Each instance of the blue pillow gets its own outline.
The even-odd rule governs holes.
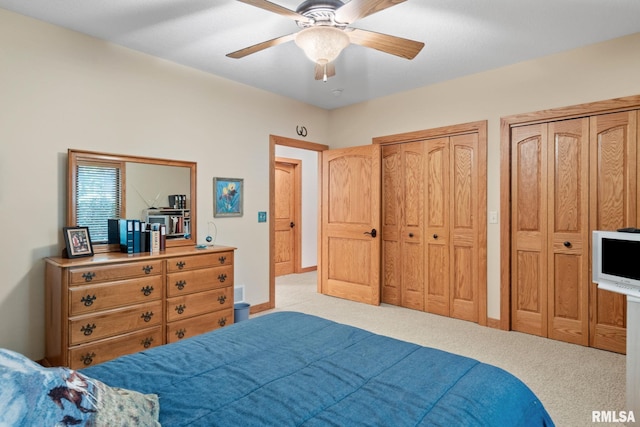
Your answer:
[[[64,367],[44,368],[21,354],[0,348],[0,426],[115,426],[159,426],[159,404],[157,395],[151,394],[145,395],[134,391],[112,387],[73,370]]]

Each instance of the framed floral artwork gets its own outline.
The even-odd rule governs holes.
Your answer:
[[[237,217],[243,215],[243,196],[244,190],[243,183],[243,179],[213,177],[214,199],[214,217]]]

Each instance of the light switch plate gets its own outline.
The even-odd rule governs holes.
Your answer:
[[[498,212],[496,211],[489,211],[489,223],[492,224],[497,224],[498,222]]]
[[[258,214],[258,222],[266,222],[267,220],[267,212],[263,211],[259,211]]]

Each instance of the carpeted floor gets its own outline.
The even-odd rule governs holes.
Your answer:
[[[316,272],[296,275],[283,276],[276,279],[276,311],[286,310],[304,312],[372,331],[376,333],[470,357],[503,368],[523,380],[538,396],[559,427],[574,427],[614,425],[602,423],[592,424],[592,410],[625,411],[625,356],[618,354],[538,337],[511,331],[507,332],[477,325],[477,324],[390,305],[372,306],[317,294]]]

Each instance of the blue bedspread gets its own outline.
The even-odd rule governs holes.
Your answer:
[[[374,334],[370,332],[317,317],[293,312],[279,312],[255,318],[173,344],[126,356],[81,371],[110,385],[159,395],[160,421],[166,427],[191,426],[538,426],[553,426],[551,419],[541,403],[526,385],[506,371],[468,358]]]

